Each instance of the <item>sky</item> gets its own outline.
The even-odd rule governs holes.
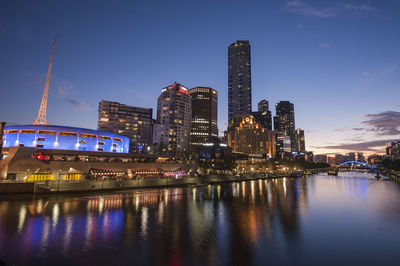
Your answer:
[[[219,92],[219,133],[227,127],[227,61],[228,45],[238,40],[249,40],[251,45],[252,89],[253,111],[261,99],[268,100],[274,115],[276,102],[288,100],[294,103],[296,128],[305,129],[306,148],[316,154],[327,153],[363,152],[367,154],[382,153],[386,143],[400,138],[400,0],[345,0],[341,1],[299,0],[280,1],[276,0],[252,1],[225,0],[203,1],[104,1],[34,1],[0,0],[0,120],[12,124],[33,124],[39,108],[54,36],[58,35],[49,95],[47,116],[48,124],[97,128],[98,103],[103,99],[130,105],[152,108],[155,117],[157,100],[162,88],[177,81],[187,87],[210,86]]]

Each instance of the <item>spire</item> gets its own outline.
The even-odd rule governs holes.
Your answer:
[[[56,36],[53,42],[53,46],[49,64],[44,87],[43,92],[42,98],[38,114],[36,119],[34,123],[34,125],[47,125],[47,120],[46,116],[47,110],[47,104],[48,96],[49,86],[51,75],[52,67],[54,56],[56,40]]]

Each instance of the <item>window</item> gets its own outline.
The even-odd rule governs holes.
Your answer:
[[[43,148],[45,146],[42,144],[37,144],[36,147],[39,148]]]
[[[37,141],[44,141],[46,139],[43,137],[39,137],[38,136]]]
[[[99,136],[99,139],[108,140],[112,140],[112,138],[107,136]]]
[[[101,147],[100,148],[99,146],[98,151],[103,151],[105,149]]]
[[[20,143],[19,145],[20,147],[24,147],[24,144]]]
[[[82,144],[87,144],[87,141],[85,140],[80,140],[79,143]]]
[[[77,137],[78,135],[78,133],[72,132],[63,132],[61,131],[60,130],[59,135],[64,136],[72,136]]]
[[[20,129],[22,130],[18,133],[29,134],[34,134],[37,132],[35,130],[27,129]]]
[[[112,146],[115,147],[118,145],[115,143],[113,143]]]
[[[100,142],[99,140],[98,145],[104,145],[105,143],[101,141]]]
[[[39,130],[38,133],[39,134],[52,135],[56,135],[56,131],[43,130]]]
[[[98,137],[96,135],[92,134],[85,134],[81,133],[80,136],[81,137],[88,138],[92,138],[96,139]]]
[[[121,142],[122,142],[122,139],[118,138],[114,138],[114,141]]]

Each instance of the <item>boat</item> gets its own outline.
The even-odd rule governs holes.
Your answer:
[[[330,170],[326,173],[329,175],[336,176],[338,175],[338,170],[334,169]]]

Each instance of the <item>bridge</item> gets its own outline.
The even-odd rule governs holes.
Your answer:
[[[374,173],[383,173],[385,169],[381,169],[377,167],[364,162],[356,161],[347,161],[340,164],[340,165],[336,167],[339,171],[366,171]]]

